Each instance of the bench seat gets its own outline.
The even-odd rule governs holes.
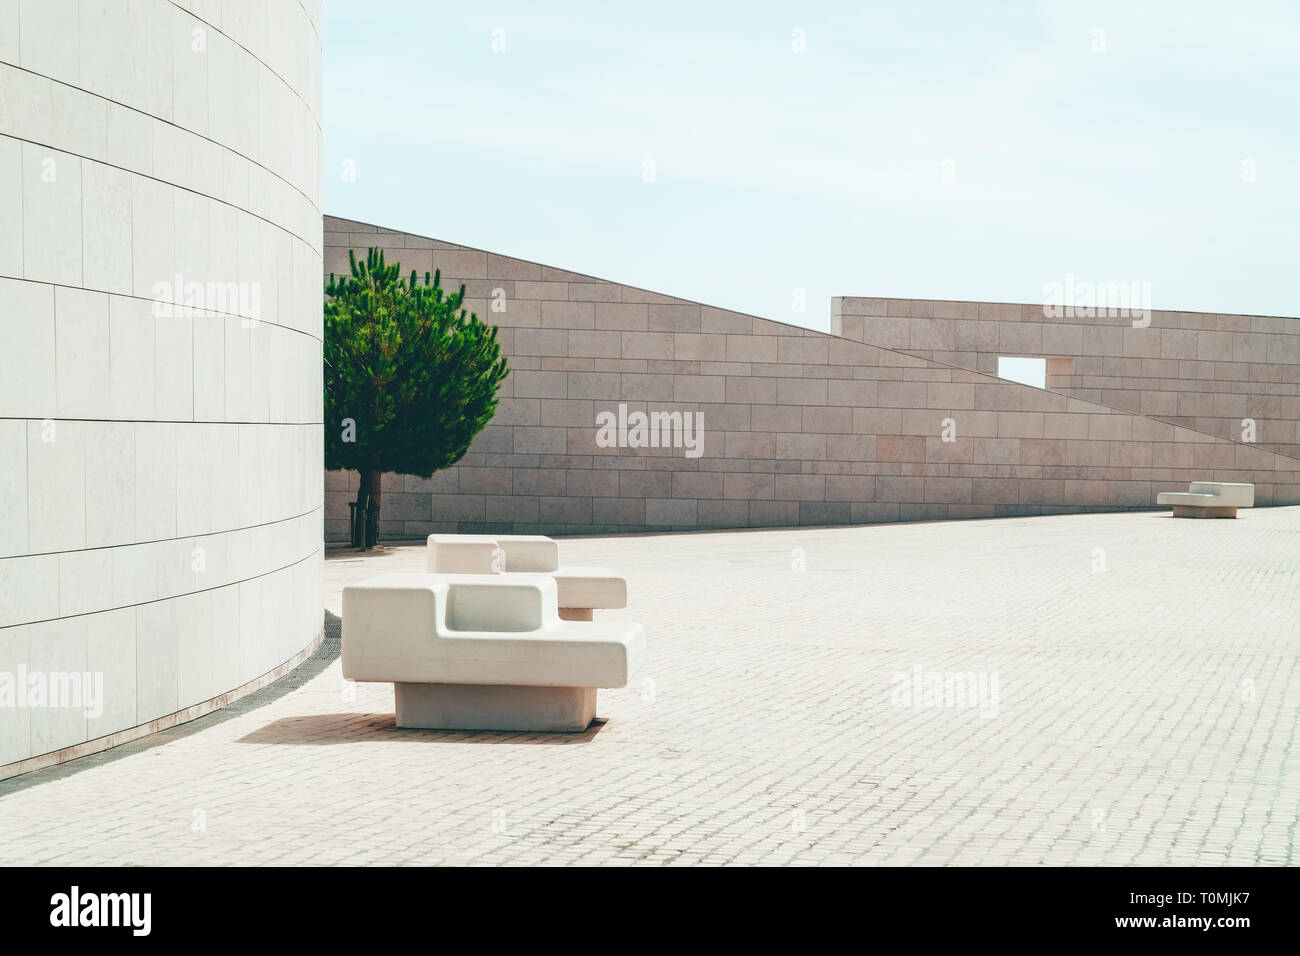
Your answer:
[[[1219,499],[1221,504],[1249,508],[1254,506],[1254,485],[1250,483],[1202,482],[1192,482],[1189,487],[1189,493],[1196,494],[1210,494]]]
[[[1157,497],[1157,503],[1171,505],[1197,505],[1202,506],[1207,505],[1222,504],[1221,500],[1215,495],[1191,493],[1187,492],[1160,492]]]
[[[596,567],[567,567],[558,569],[552,574],[557,586],[558,604],[561,609],[579,608],[594,609],[621,609],[627,607],[627,583],[624,577],[608,569]]]
[[[542,573],[554,578],[558,588],[559,615],[564,620],[591,621],[595,609],[622,609],[627,607],[627,583],[624,577],[608,569],[596,567],[560,567],[557,543],[549,537],[517,535],[456,535],[434,534],[427,539],[427,570],[434,573],[491,574]]]
[[[557,581],[550,575],[523,573],[507,575],[401,573],[378,576],[343,589],[342,675],[350,680],[394,682],[398,726],[446,729],[579,731],[586,728],[595,715],[596,689],[625,687],[646,653],[643,626],[630,622],[592,623],[564,621],[559,614]]]
[[[1215,518],[1235,518],[1239,507],[1251,508],[1254,502],[1254,485],[1246,483],[1191,482],[1188,492],[1160,492],[1157,496],[1157,504],[1172,506],[1174,517]]]

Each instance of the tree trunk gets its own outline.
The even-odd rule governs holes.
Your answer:
[[[365,520],[364,546],[362,550],[368,550],[376,545],[378,541],[378,527],[381,503],[381,482],[382,472],[378,470],[366,470],[362,476],[362,484],[367,489],[368,497]]]
[[[368,494],[368,485],[363,472],[360,476],[353,517],[354,522],[359,521],[363,523]],[[358,536],[355,525],[351,525],[349,529],[350,543],[362,550],[365,550],[364,531]]]

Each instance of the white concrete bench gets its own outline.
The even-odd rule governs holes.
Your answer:
[[[627,584],[625,578],[608,569],[593,567],[560,567],[558,544],[550,537],[517,535],[455,535],[433,534],[427,540],[427,570],[434,573],[485,574],[543,573],[555,578],[558,591],[559,615],[562,620],[593,621],[594,609],[621,609],[627,607]]]
[[[394,682],[398,727],[473,730],[582,731],[596,715],[596,689],[624,687],[644,656],[645,636],[641,624],[570,622],[559,620],[556,581],[548,575],[522,573],[500,576],[399,573],[378,576],[343,589],[342,673],[353,681]]]
[[[1174,517],[1211,518],[1217,517],[1236,518],[1238,508],[1252,508],[1254,500],[1254,485],[1249,483],[1191,482],[1188,492],[1160,492],[1157,497],[1157,504],[1172,506]]]

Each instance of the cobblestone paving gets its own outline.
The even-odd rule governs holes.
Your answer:
[[[396,730],[391,685],[345,685],[328,646],[314,673],[242,709],[120,755],[89,759],[0,784],[0,862],[48,864],[519,864],[552,863],[1282,864],[1293,862],[1300,774],[1293,764],[1300,686],[1300,508],[1247,510],[1237,521],[1174,520],[1165,513],[1088,515],[909,525],[562,540],[565,563],[611,565],[628,573],[633,607],[616,615],[646,623],[648,664],[629,689],[600,692],[597,724],[579,736]],[[328,606],[337,613],[342,584],[384,571],[423,567],[421,548],[398,548],[363,560],[346,551],[326,562]]]

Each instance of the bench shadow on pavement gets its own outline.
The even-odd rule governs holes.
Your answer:
[[[584,731],[575,733],[551,732],[466,731],[402,728],[396,727],[394,714],[388,713],[344,713],[340,714],[319,714],[280,718],[235,741],[241,743],[285,745],[315,745],[385,743],[402,742],[537,745],[578,745],[591,742],[607,722],[599,717]]]

